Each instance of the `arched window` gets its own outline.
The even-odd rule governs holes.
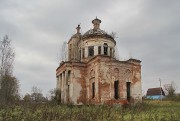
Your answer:
[[[114,71],[115,78],[118,79],[119,75],[119,69],[117,68],[115,68]]]
[[[106,43],[104,43],[104,55],[108,55],[108,44]]]

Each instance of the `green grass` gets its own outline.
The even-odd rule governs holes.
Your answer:
[[[3,106],[0,107],[0,121],[180,121],[180,102],[170,101],[146,101],[141,104],[138,104],[133,106],[129,106],[124,108],[116,105],[117,106],[108,106],[104,105],[96,106],[73,106],[49,104],[26,104]]]

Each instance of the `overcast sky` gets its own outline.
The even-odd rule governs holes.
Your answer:
[[[82,34],[93,27],[91,22],[96,16],[102,20],[101,29],[109,33],[114,32],[116,33],[116,40],[121,60],[129,59],[131,57],[142,61],[142,91],[144,95],[149,87],[159,87],[159,77],[162,81],[162,85],[170,83],[173,81],[177,87],[177,91],[180,91],[180,12],[180,0],[103,0],[36,0],[0,0],[0,38],[2,39],[5,34],[7,34],[11,40],[16,53],[14,71],[14,75],[19,79],[20,83],[21,94],[30,93],[33,86],[36,86],[43,90],[43,94],[47,94],[49,90],[56,87],[56,80],[55,71],[58,66],[59,61],[58,58],[58,54],[60,54],[60,48],[64,41],[68,41],[71,36],[76,33],[75,29],[79,23],[81,25],[81,32]]]

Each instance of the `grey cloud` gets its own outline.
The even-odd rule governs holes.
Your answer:
[[[158,80],[158,78],[162,78],[163,84],[171,82],[169,81],[173,81],[179,85],[180,85],[179,80],[180,76],[177,75],[180,71],[180,63],[179,65],[180,57],[177,55],[180,53],[179,44],[180,44],[179,37],[180,39],[179,33],[180,23],[179,25],[180,15],[177,13],[179,8],[178,6],[179,1],[174,2],[162,1],[147,1],[149,2],[142,1],[140,6],[138,6],[140,11],[134,16],[129,17],[132,19],[128,20],[123,24],[120,22],[113,25],[120,25],[120,28],[115,27],[118,33],[119,38],[117,38],[119,49],[120,50],[126,51],[126,55],[131,53],[133,57],[142,60],[142,72],[143,86],[143,90],[145,90],[149,87],[159,86],[159,82],[154,80]],[[121,52],[119,56],[123,55]],[[121,18],[116,18],[119,19]]]
[[[180,59],[179,55],[180,51],[179,47],[180,43],[179,38],[180,26],[179,19],[180,21],[179,6],[179,0],[170,1],[166,0],[132,1],[117,0],[111,1],[104,0],[94,1],[96,0],[89,1],[81,0],[77,1],[65,0],[56,0],[52,1],[46,0],[33,0],[29,1],[19,0],[14,1],[12,0],[0,0],[0,37],[8,33],[13,42],[14,47],[16,51],[15,75],[19,78],[21,84],[22,94],[29,92],[32,86],[36,85],[44,90],[44,94],[50,89],[55,88],[56,81],[55,76],[55,70],[58,65],[57,55],[63,42],[68,40],[75,32],[77,24],[81,23],[81,32],[83,33],[92,27],[91,22],[96,16],[102,20],[101,28],[109,32],[113,31],[117,33],[117,37],[116,39],[120,57],[123,58],[128,58],[131,54],[133,58],[136,58],[142,60],[142,72],[143,90],[146,91],[148,87],[158,86],[160,82],[156,81],[160,77],[164,82],[162,83],[170,83],[170,81],[174,81],[178,85],[180,85],[179,81],[180,64],[179,66]],[[28,58],[28,61],[24,58]]]

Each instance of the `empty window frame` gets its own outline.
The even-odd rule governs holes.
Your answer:
[[[92,98],[96,97],[95,96],[95,82],[93,82],[92,85]]]
[[[101,46],[98,46],[98,54],[101,54]]]
[[[79,51],[79,59],[81,59],[81,48]]]
[[[108,55],[108,44],[106,43],[104,43],[104,55]]]
[[[69,104],[70,100],[70,85],[68,85],[67,94],[67,101]]]
[[[114,82],[114,98],[117,99],[119,98],[119,81],[117,80],[115,81]]]
[[[131,82],[126,82],[127,94],[127,100],[130,101],[131,96],[131,92],[130,94],[131,91],[131,87],[130,89],[131,85]]]
[[[89,46],[88,49],[88,56],[94,56],[94,46]]]
[[[82,52],[82,58],[86,57],[85,56],[85,49],[83,47]]]

